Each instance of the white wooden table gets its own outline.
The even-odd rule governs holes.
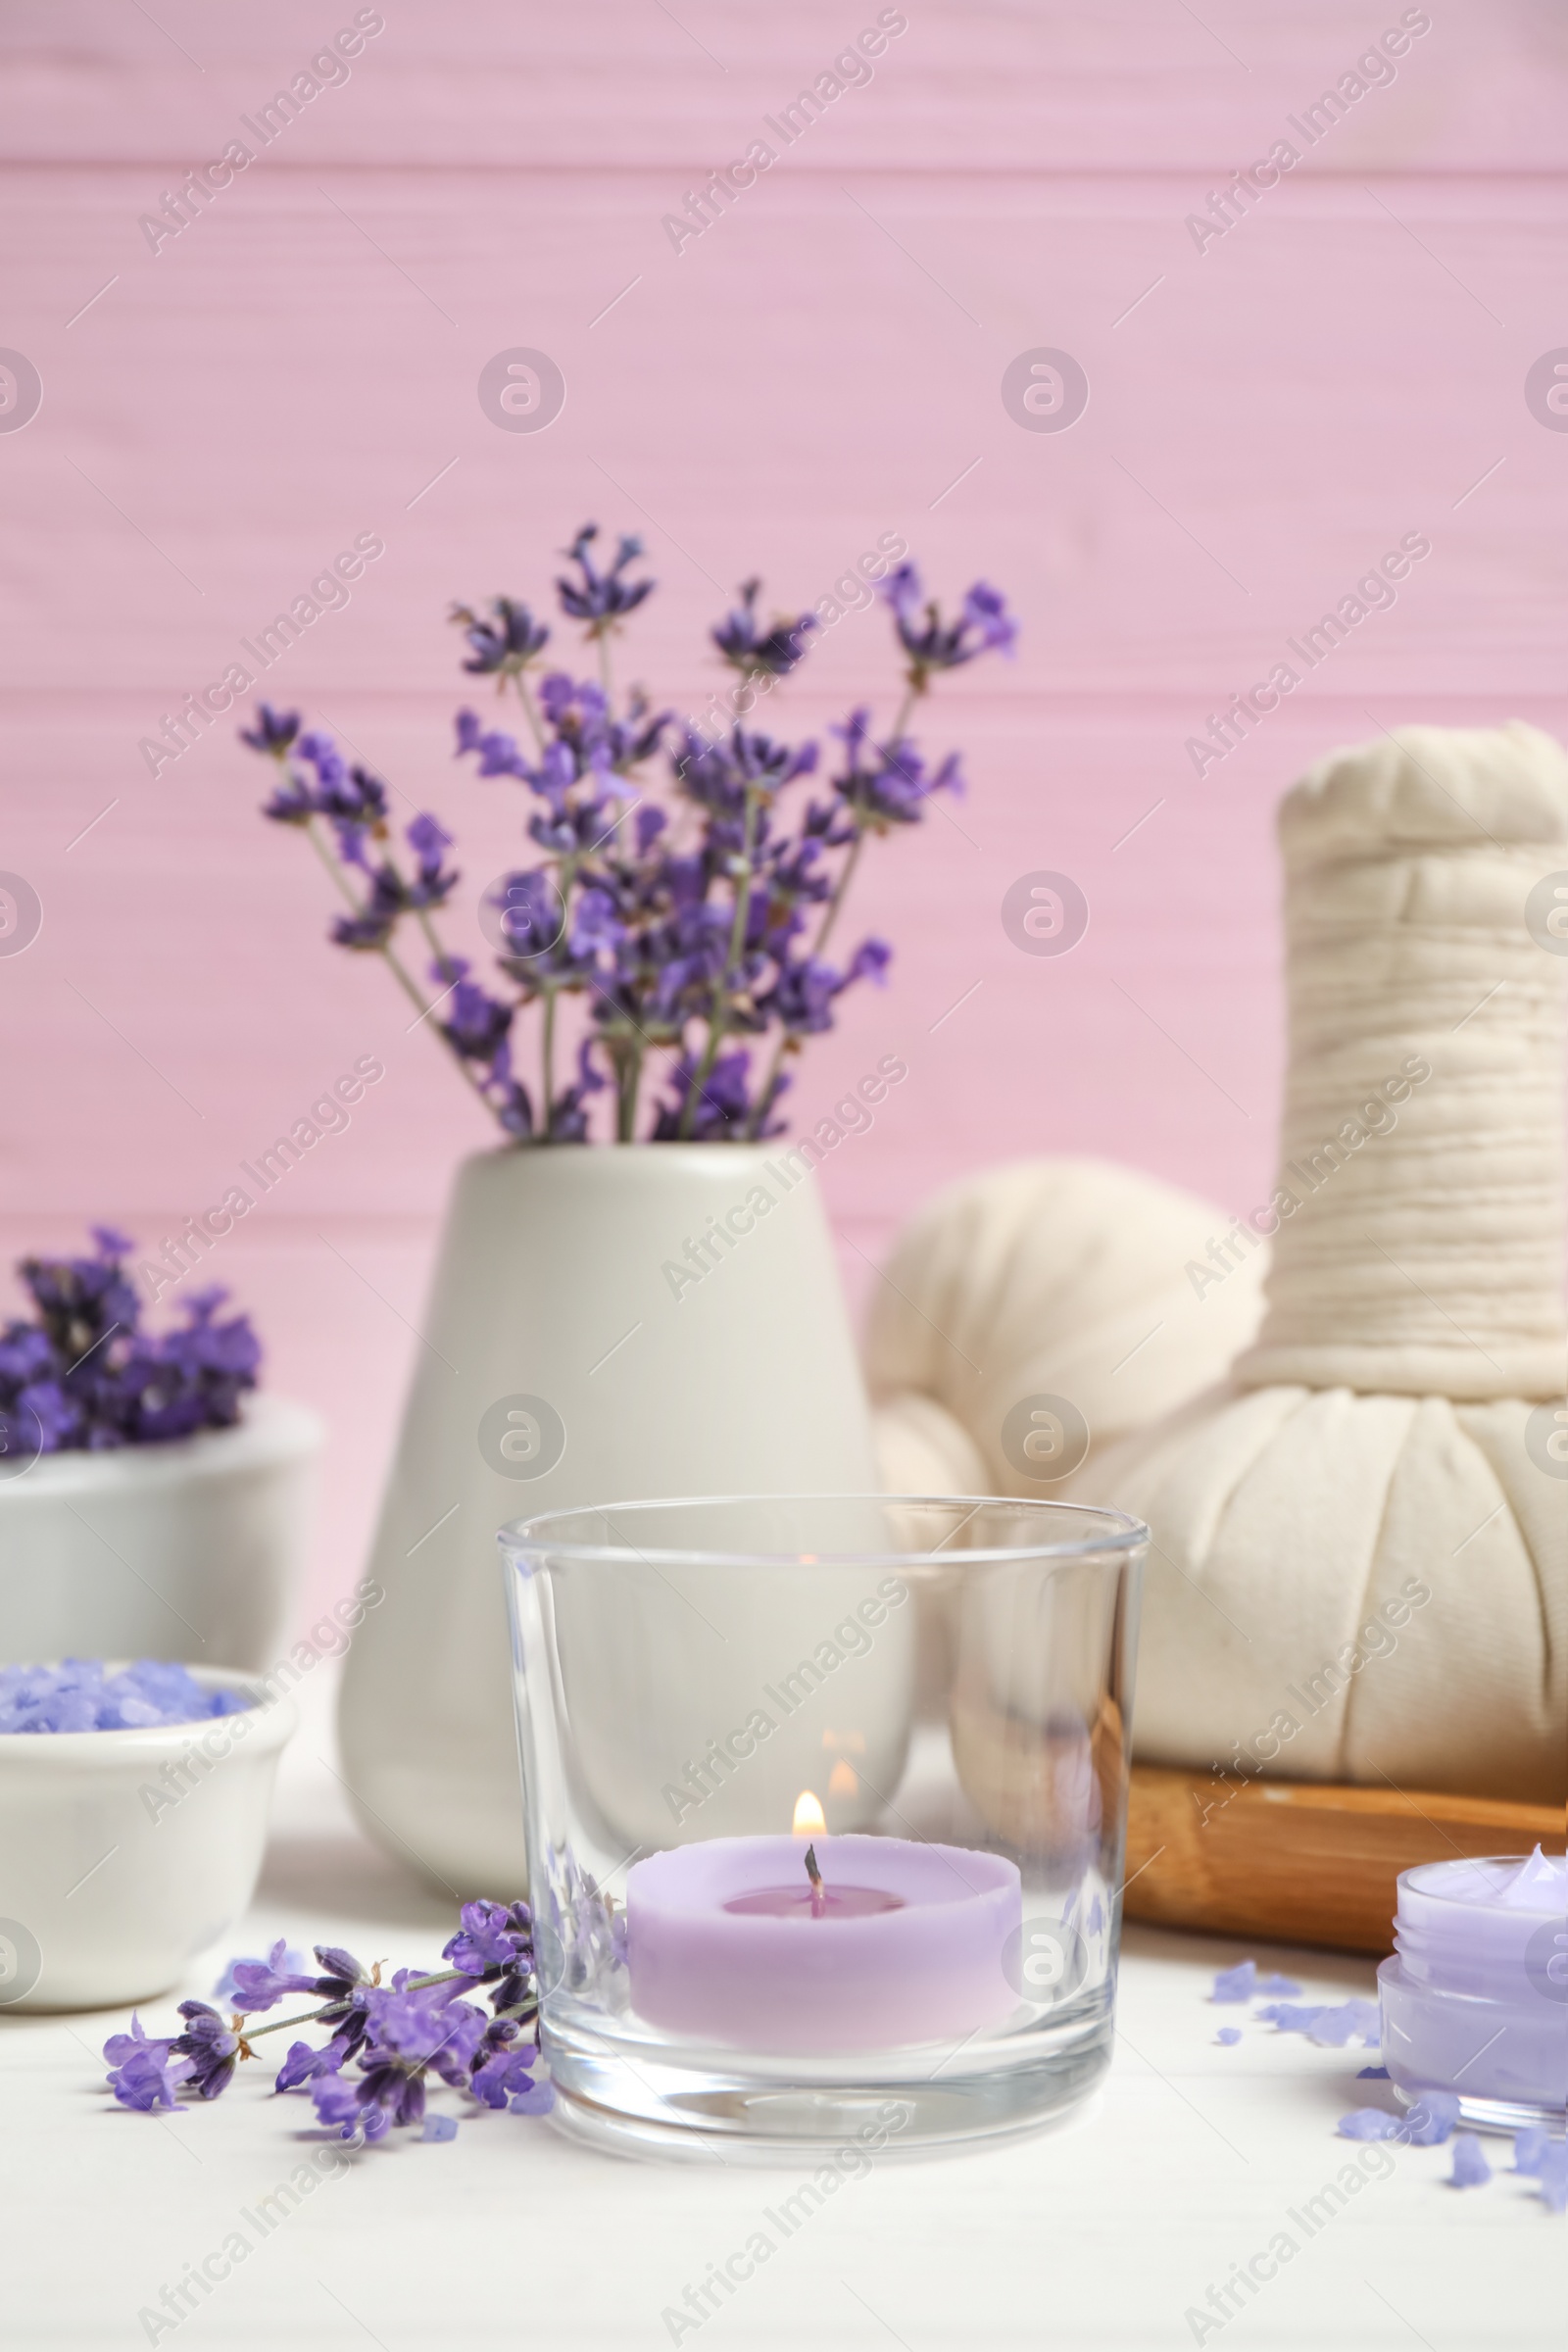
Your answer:
[[[1116,2064],[1092,2109],[1057,2130],[988,2154],[878,2164],[804,2222],[744,2285],[679,2342],[859,2352],[970,2344],[1152,2352],[1200,2340],[1189,2312],[1286,2230],[1298,2250],[1202,2343],[1340,2352],[1558,2347],[1564,2229],[1507,2170],[1474,2192],[1447,2188],[1448,2149],[1394,2149],[1391,2168],[1307,2238],[1301,2210],[1357,2151],[1333,2132],[1337,2115],[1379,2094],[1352,2080],[1370,2053],[1318,2049],[1206,2002],[1212,1971],[1241,1957],[1239,1947],[1132,1928],[1124,1951]],[[122,2015],[0,2020],[4,2129],[3,2341],[18,2350],[146,2343],[344,2352],[353,2347],[656,2347],[678,2339],[662,2315],[754,2233],[806,2171],[637,2165],[578,2149],[541,2122],[488,2115],[464,2124],[451,2144],[418,2144],[410,2133],[353,2159],[261,2236],[246,2215],[308,2154],[309,2108],[267,2095],[259,2067],[213,2105],[155,2120],[116,2110],[102,2088],[101,2043]],[[284,1766],[269,1866],[253,1912],[185,1989],[206,1996],[228,1951],[261,1952],[274,1936],[341,1942],[367,1960],[430,1964],[452,1927],[444,1907],[363,1841],[333,1776],[324,1686]],[[137,2315],[238,2230],[251,2249],[184,2319],[152,2337]],[[1322,1998],[1372,1991],[1372,1964],[1273,1951],[1265,1957]],[[172,2001],[148,2011],[149,2031],[172,2031]],[[1239,2046],[1215,2043],[1224,2023],[1245,2025]],[[1486,2143],[1502,2168],[1508,2143]]]

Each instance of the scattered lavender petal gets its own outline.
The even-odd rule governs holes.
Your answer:
[[[446,2142],[455,2138],[458,2132],[458,2122],[455,2118],[442,2114],[430,2113],[424,2117],[420,2137],[425,2142]]]
[[[1460,2132],[1454,2137],[1452,2145],[1452,2163],[1448,2182],[1455,2187],[1465,2188],[1486,2184],[1492,2178],[1492,2168],[1483,2150],[1479,2137],[1471,2132]]]
[[[1252,1997],[1256,1980],[1256,1965],[1254,1960],[1249,1958],[1232,1969],[1216,1975],[1210,1998],[1215,2004],[1242,2004]]]
[[[1515,2134],[1513,2141],[1513,2170],[1517,2175],[1540,2176],[1544,2160],[1551,2148],[1550,2134],[1544,2128],[1530,2128]]]
[[[1222,2027],[1217,2031],[1216,2039],[1221,2045],[1230,2046],[1236,2044],[1242,2039],[1241,2029],[1230,2027]]]
[[[1352,2139],[1378,2141],[1403,2136],[1402,2127],[1398,2119],[1378,2108],[1362,2107],[1353,2110],[1339,2119],[1337,2129],[1340,2135]]]

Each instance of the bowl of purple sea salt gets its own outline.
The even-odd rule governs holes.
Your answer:
[[[277,1757],[298,1723],[293,1701],[262,1678],[158,1660],[123,1663],[72,1659],[61,1662],[0,1666],[0,2012],[115,2007],[168,1992],[246,1909],[260,1871]]]

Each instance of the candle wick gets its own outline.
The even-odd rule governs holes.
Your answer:
[[[826,1906],[824,1886],[814,1850],[814,1842],[808,1845],[804,1864],[811,1886],[811,1909],[813,1917],[824,1916]]]

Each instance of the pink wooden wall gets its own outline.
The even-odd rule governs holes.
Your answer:
[[[1558,0],[908,0],[906,30],[715,225],[675,252],[661,221],[880,16],[869,0],[597,0],[572,7],[386,0],[383,31],[186,229],[151,252],[137,221],[357,16],[330,1],[12,0],[0,28],[6,271],[0,339],[40,370],[43,407],[0,445],[4,599],[0,862],[40,894],[42,934],[0,965],[0,1252],[72,1240],[96,1215],[155,1237],[209,1200],[360,1054],[379,1054],[389,1075],[226,1246],[228,1275],[267,1332],[274,1382],[320,1404],[335,1428],[318,1587],[354,1574],[388,1446],[448,1168],[486,1130],[378,970],[326,949],[324,885],[299,843],[257,821],[258,772],[224,721],[152,779],[136,745],[361,532],[386,550],[267,680],[456,827],[474,892],[514,856],[517,800],[451,764],[448,717],[460,695],[447,600],[541,590],[550,558],[585,516],[644,532],[662,584],[638,658],[662,694],[698,705],[719,676],[703,635],[734,581],[760,568],[783,604],[813,602],[880,531],[899,530],[944,591],[987,573],[1022,612],[1020,657],[955,680],[934,728],[967,747],[972,797],[874,860],[859,910],[900,947],[893,985],[861,995],[798,1090],[811,1115],[889,1048],[912,1076],[825,1173],[855,1290],[896,1220],[937,1183],[990,1159],[1050,1150],[1112,1153],[1245,1207],[1269,1174],[1281,1054],[1271,808],[1295,772],[1327,747],[1410,718],[1564,726],[1565,436],[1526,408],[1526,370],[1567,338],[1563,161],[1568,31]],[[1197,777],[1185,743],[1407,532],[1432,553],[1240,748]],[[1389,28],[1424,16],[1430,26],[1240,221],[1199,249],[1186,218],[1274,143]],[[854,613],[831,630],[788,698],[801,730],[890,678],[881,619]],[[1041,866],[1076,876],[1093,908],[1088,937],[1060,961],[1020,956],[999,919],[1007,885]],[[475,397],[480,368],[510,346],[543,348],[565,373],[565,410],[543,434],[499,431]],[[1021,430],[999,393],[1009,361],[1041,345],[1070,351],[1090,377],[1089,409],[1066,433]]]

